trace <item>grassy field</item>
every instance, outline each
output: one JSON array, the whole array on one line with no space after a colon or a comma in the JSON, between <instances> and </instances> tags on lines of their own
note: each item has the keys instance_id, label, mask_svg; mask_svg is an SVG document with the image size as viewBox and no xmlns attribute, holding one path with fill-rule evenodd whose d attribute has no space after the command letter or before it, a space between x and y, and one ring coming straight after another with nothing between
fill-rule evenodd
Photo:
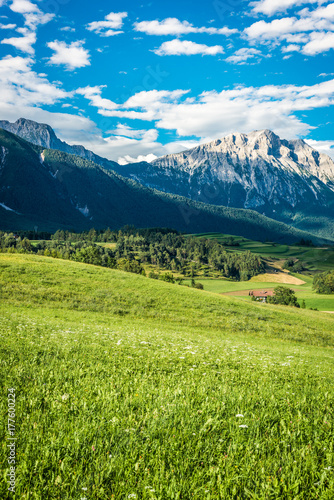
<instances>
[{"instance_id":1,"label":"grassy field","mask_svg":"<svg viewBox=\"0 0 334 500\"><path fill-rule=\"evenodd\" d=\"M317 294L312 288L313 278L305 275L292 274L296 277L305 282L306 284L298 285L272 281L261 281L261 275L256 276L249 281L237 282L225 279L197 279L196 281L203 284L204 290L215 293L222 294L234 294L234 292L238 292L238 298L244 300L246 299L250 301L249 290L271 290L281 285L294 290L300 305L304 299L305 300L305 304L308 309L312 308L321 311L334 311L334 295ZM185 280L184 283L190 285L190 280Z\"/></svg>"},{"instance_id":2,"label":"grassy field","mask_svg":"<svg viewBox=\"0 0 334 500\"><path fill-rule=\"evenodd\" d=\"M16 396L15 432L16 438L16 498L25 499L105 500L110 499L257 499L332 500L334 496L333 413L334 318L321 312L257 304L99 267L31 255L0 254L0 373L3 396L1 400L1 461L0 498L15 498L8 490L7 389L14 388Z\"/></svg>"}]
</instances>

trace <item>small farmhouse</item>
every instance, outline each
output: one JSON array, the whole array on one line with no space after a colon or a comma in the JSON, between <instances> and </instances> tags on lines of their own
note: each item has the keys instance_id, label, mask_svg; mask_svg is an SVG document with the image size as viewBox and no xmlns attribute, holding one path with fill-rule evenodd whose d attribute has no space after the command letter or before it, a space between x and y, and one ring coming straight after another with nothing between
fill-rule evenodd
<instances>
[{"instance_id":1,"label":"small farmhouse","mask_svg":"<svg viewBox=\"0 0 334 500\"><path fill-rule=\"evenodd\" d=\"M268 296L272 296L274 295L274 291L270 290L250 290L249 292L249 296L254 297L256 301L257 300L262 302L266 302Z\"/></svg>"}]
</instances>

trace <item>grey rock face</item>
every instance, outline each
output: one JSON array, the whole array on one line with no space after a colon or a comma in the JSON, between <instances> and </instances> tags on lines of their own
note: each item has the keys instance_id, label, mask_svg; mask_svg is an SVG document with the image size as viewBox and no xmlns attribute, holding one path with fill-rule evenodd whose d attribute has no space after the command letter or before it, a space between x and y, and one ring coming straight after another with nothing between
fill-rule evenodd
<instances>
[{"instance_id":1,"label":"grey rock face","mask_svg":"<svg viewBox=\"0 0 334 500\"><path fill-rule=\"evenodd\" d=\"M334 163L328 155L321 154L301 140L282 140L268 129L247 134L232 134L220 140L216 140L180 153L168 155L155 160L149 164L123 166L119 172L146 185L208 203L243 208L250 208L272 214L279 210L294 209L299 206L328 206L334 199Z\"/></svg>"},{"instance_id":2,"label":"grey rock face","mask_svg":"<svg viewBox=\"0 0 334 500\"><path fill-rule=\"evenodd\" d=\"M48 149L55 149L66 153L75 155L98 164L107 169L112 168L115 163L99 156L88 150L81 145L70 145L58 138L53 130L49 125L38 123L34 121L23 118L19 118L14 124L7 121L0 121L0 128L1 128L15 134L33 144L44 147Z\"/></svg>"}]
</instances>

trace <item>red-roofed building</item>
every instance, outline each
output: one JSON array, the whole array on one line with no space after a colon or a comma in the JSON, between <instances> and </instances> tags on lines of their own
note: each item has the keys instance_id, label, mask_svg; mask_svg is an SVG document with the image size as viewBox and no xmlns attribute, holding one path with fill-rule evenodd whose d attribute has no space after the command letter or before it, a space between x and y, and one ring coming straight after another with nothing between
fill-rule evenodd
<instances>
[{"instance_id":1,"label":"red-roofed building","mask_svg":"<svg viewBox=\"0 0 334 500\"><path fill-rule=\"evenodd\" d=\"M270 296L274 296L274 291L270 290L250 290L249 292L249 296L254 297L255 300L265 302L267 301L267 297Z\"/></svg>"}]
</instances>

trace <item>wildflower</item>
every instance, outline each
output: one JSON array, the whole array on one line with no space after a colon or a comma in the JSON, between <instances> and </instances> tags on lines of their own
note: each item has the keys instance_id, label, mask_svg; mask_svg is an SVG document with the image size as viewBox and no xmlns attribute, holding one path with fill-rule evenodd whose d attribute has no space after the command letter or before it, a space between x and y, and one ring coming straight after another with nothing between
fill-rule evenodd
<instances>
[{"instance_id":1,"label":"wildflower","mask_svg":"<svg viewBox=\"0 0 334 500\"><path fill-rule=\"evenodd\" d=\"M61 396L61 398L64 402L65 401L69 399L69 394L65 394Z\"/></svg>"},{"instance_id":2,"label":"wildflower","mask_svg":"<svg viewBox=\"0 0 334 500\"><path fill-rule=\"evenodd\" d=\"M92 445L92 450L95 451L95 447L93 446Z\"/></svg>"},{"instance_id":3,"label":"wildflower","mask_svg":"<svg viewBox=\"0 0 334 500\"><path fill-rule=\"evenodd\" d=\"M136 498L137 496L137 495L133 493L133 494L128 495L128 499L132 498Z\"/></svg>"},{"instance_id":4,"label":"wildflower","mask_svg":"<svg viewBox=\"0 0 334 500\"><path fill-rule=\"evenodd\" d=\"M87 491L88 488L86 487L82 487L82 490Z\"/></svg>"},{"instance_id":5,"label":"wildflower","mask_svg":"<svg viewBox=\"0 0 334 500\"><path fill-rule=\"evenodd\" d=\"M240 428L248 428L248 426L246 425L239 425Z\"/></svg>"},{"instance_id":6,"label":"wildflower","mask_svg":"<svg viewBox=\"0 0 334 500\"><path fill-rule=\"evenodd\" d=\"M243 419L244 415L240 414L237 414L236 417L242 417Z\"/></svg>"}]
</instances>

